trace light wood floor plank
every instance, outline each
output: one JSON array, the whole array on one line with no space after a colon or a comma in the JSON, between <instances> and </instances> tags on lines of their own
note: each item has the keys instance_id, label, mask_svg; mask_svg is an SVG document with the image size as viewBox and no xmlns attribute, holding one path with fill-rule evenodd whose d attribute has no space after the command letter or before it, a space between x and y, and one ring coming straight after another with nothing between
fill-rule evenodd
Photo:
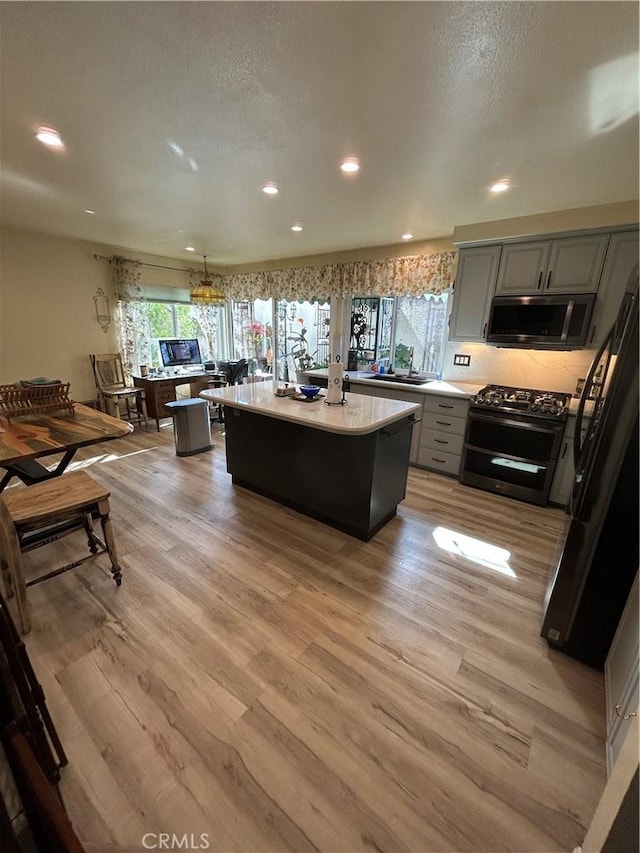
<instances>
[{"instance_id":1,"label":"light wood floor plank","mask_svg":"<svg viewBox=\"0 0 640 853\"><path fill-rule=\"evenodd\" d=\"M603 678L600 674L548 648L539 636L544 590L566 516L556 509L532 506L462 486L451 478L411 469L406 497L394 519L366 544L233 485L226 471L223 437L215 430L213 451L177 459L170 426L159 433L139 431L104 448L82 450L75 461L111 489L112 514L123 570L123 586L116 589L103 559L30 589L33 629L26 642L71 762L60 783L74 826L89 853L143 852L143 833L208 834L211 849L223 853L273 853L314 850L330 853L552 853L580 845L605 782ZM440 527L509 551L509 573L439 547ZM39 572L59 557L71 559L85 546L81 535L26 555L27 571Z\"/></svg>"}]
</instances>

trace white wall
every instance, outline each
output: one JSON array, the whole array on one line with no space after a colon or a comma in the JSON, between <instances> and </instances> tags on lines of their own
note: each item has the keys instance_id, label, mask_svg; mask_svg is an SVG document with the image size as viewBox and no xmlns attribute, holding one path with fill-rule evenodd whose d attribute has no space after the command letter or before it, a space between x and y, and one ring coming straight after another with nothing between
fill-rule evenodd
<instances>
[{"instance_id":1,"label":"white wall","mask_svg":"<svg viewBox=\"0 0 640 853\"><path fill-rule=\"evenodd\" d=\"M500 220L456 226L454 229L453 242L457 245L468 242L491 241L513 238L604 227L608 228L637 223L640 203L636 200L536 214L504 220Z\"/></svg>"},{"instance_id":2,"label":"white wall","mask_svg":"<svg viewBox=\"0 0 640 853\"><path fill-rule=\"evenodd\" d=\"M88 354L118 351L114 323L105 334L97 322L93 297L99 286L110 296L113 309L112 269L107 261L98 261L93 258L94 253L111 256L119 253L151 263L182 267L182 261L122 251L115 247L56 237L19 229L3 228L1 233L0 278L0 384L42 376L71 382L71 397L77 401L94 400L96 393ZM142 283L178 287L188 287L188 274L144 267Z\"/></svg>"},{"instance_id":3,"label":"white wall","mask_svg":"<svg viewBox=\"0 0 640 853\"><path fill-rule=\"evenodd\" d=\"M107 335L101 329L95 317L93 296L99 286L111 293L110 268L106 262L97 262L92 257L93 252L103 248L79 241L72 241L19 230L3 229L0 273L0 382L5 383L42 376L71 382L71 397L77 401L95 399L95 389L88 353L117 351L113 326Z\"/></svg>"},{"instance_id":4,"label":"white wall","mask_svg":"<svg viewBox=\"0 0 640 853\"><path fill-rule=\"evenodd\" d=\"M448 342L445 348L445 361L443 369L443 379L496 384L535 389L575 393L577 378L583 378L595 354L595 350L579 350L567 352L550 352L538 350L524 350L492 347L487 345L458 342ZM453 366L453 353L470 354L471 362L469 367Z\"/></svg>"}]
</instances>

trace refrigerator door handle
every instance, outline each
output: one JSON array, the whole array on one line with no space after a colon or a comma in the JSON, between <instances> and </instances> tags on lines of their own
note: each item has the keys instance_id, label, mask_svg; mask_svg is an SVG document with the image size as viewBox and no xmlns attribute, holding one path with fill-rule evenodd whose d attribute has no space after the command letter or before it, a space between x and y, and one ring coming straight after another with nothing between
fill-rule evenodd
<instances>
[{"instance_id":1,"label":"refrigerator door handle","mask_svg":"<svg viewBox=\"0 0 640 853\"><path fill-rule=\"evenodd\" d=\"M601 358L613 339L615 329L615 325L610 330L605 337L593 360L586 378L577 409L573 448L574 466L576 473L578 472L580 459L584 444L581 440L582 432L582 425L586 403L591 394L594 376ZM594 416L598 416L597 407L600 400L597 400L594 407ZM604 388L604 376L600 388Z\"/></svg>"}]
</instances>

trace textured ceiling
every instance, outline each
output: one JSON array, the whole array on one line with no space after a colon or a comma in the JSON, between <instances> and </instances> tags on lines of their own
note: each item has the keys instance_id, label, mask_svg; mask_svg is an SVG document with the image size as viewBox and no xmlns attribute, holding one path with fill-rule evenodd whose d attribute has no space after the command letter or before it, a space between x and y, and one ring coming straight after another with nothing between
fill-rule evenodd
<instances>
[{"instance_id":1,"label":"textured ceiling","mask_svg":"<svg viewBox=\"0 0 640 853\"><path fill-rule=\"evenodd\" d=\"M396 243L406 230L419 239L449 235L457 225L638 198L638 4L626 2L389 3L133 2L4 2L0 4L1 90L1 216L7 224L178 258L189 258L183 247L190 243L215 264L226 265ZM64 151L51 151L34 140L34 130L41 124L56 126L67 144ZM345 156L359 157L363 167L357 176L346 178L337 167ZM514 188L499 196L490 196L488 185L507 176ZM259 191L265 181L276 181L282 191L274 199ZM289 230L296 220L305 225L302 234Z\"/></svg>"}]
</instances>

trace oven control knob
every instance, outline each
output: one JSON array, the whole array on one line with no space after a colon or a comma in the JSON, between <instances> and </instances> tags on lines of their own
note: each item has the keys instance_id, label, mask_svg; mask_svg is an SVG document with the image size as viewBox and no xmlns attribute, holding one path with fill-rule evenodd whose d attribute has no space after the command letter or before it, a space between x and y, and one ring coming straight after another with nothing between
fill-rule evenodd
<instances>
[{"instance_id":1,"label":"oven control knob","mask_svg":"<svg viewBox=\"0 0 640 853\"><path fill-rule=\"evenodd\" d=\"M494 406L498 407L500 406L502 401L501 400L500 398L497 398L492 401Z\"/></svg>"},{"instance_id":2,"label":"oven control knob","mask_svg":"<svg viewBox=\"0 0 640 853\"><path fill-rule=\"evenodd\" d=\"M555 406L551 406L550 411L553 414L558 414L559 412L557 407Z\"/></svg>"},{"instance_id":3,"label":"oven control knob","mask_svg":"<svg viewBox=\"0 0 640 853\"><path fill-rule=\"evenodd\" d=\"M533 412L537 411L539 407L538 404L534 403L531 406L531 411Z\"/></svg>"},{"instance_id":4,"label":"oven control knob","mask_svg":"<svg viewBox=\"0 0 640 853\"><path fill-rule=\"evenodd\" d=\"M545 414L549 412L549 407L547 406L542 406L540 411L544 414Z\"/></svg>"}]
</instances>

